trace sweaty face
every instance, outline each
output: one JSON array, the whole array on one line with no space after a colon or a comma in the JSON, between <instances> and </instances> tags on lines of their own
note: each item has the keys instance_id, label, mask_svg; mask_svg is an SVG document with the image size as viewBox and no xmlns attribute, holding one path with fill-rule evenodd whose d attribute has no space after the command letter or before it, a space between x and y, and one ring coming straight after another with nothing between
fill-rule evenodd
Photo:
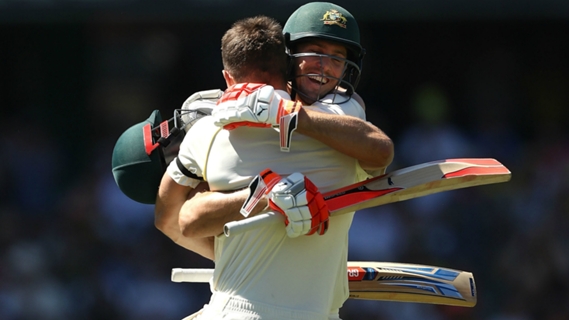
<instances>
[{"instance_id":1,"label":"sweaty face","mask_svg":"<svg viewBox=\"0 0 569 320\"><path fill-rule=\"evenodd\" d=\"M311 40L297 45L294 56L295 74L296 89L304 103L311 104L320 99L335 89L342 77L346 68L346 63L347 51L345 46L332 42L324 40Z\"/></svg>"}]
</instances>

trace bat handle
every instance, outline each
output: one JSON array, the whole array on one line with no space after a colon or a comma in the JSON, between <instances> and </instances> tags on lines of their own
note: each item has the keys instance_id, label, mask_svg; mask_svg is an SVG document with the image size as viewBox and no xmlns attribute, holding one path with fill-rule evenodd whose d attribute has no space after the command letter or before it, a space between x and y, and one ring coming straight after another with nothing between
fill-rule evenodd
<instances>
[{"instance_id":1,"label":"bat handle","mask_svg":"<svg viewBox=\"0 0 569 320\"><path fill-rule=\"evenodd\" d=\"M224 225L224 234L228 237L231 235L241 234L241 233L265 226L273 225L279 223L284 224L284 217L282 214L274 212L267 212L262 214L261 214L248 218L239 221L235 221L229 222Z\"/></svg>"},{"instance_id":2,"label":"bat handle","mask_svg":"<svg viewBox=\"0 0 569 320\"><path fill-rule=\"evenodd\" d=\"M171 275L171 282L197 282L201 283L205 282L209 282L213 275L214 269L193 269L173 268Z\"/></svg>"}]
</instances>

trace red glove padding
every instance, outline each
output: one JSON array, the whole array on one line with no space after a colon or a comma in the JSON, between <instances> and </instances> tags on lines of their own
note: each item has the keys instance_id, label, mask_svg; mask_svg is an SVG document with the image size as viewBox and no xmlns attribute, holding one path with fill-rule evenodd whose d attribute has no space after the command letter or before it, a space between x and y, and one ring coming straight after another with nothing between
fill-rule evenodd
<instances>
[{"instance_id":1,"label":"red glove padding","mask_svg":"<svg viewBox=\"0 0 569 320\"><path fill-rule=\"evenodd\" d=\"M242 126L261 127L280 127L281 118L292 113L296 113L303 105L299 102L283 99L277 94L272 86L263 84L253 83L242 83L231 86L227 89L212 112L212 116L215 118L215 124L229 130Z\"/></svg>"},{"instance_id":2,"label":"red glove padding","mask_svg":"<svg viewBox=\"0 0 569 320\"><path fill-rule=\"evenodd\" d=\"M269 205L272 209L281 213L286 216L285 223L288 237L297 237L301 235L311 235L316 233L322 235L326 233L329 225L329 211L326 203L322 195L314 184L310 180L300 173L293 173L276 184L269 193Z\"/></svg>"}]
</instances>

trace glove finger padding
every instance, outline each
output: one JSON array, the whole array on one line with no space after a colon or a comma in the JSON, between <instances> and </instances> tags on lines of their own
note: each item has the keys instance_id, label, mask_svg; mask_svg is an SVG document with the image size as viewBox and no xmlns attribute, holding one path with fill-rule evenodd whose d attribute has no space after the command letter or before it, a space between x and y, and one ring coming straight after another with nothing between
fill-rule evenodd
<instances>
[{"instance_id":1,"label":"glove finger padding","mask_svg":"<svg viewBox=\"0 0 569 320\"><path fill-rule=\"evenodd\" d=\"M287 234L290 237L296 237L307 234L311 231L311 221L310 217L311 215L308 207L304 206L305 207L299 207L288 209L286 212L287 217L291 215L291 218L287 218L288 223L286 224ZM293 216L305 216L308 215L307 219L294 220Z\"/></svg>"},{"instance_id":2,"label":"glove finger padding","mask_svg":"<svg viewBox=\"0 0 569 320\"><path fill-rule=\"evenodd\" d=\"M222 96L224 92L222 90L218 89L214 89L210 90L206 90L193 93L191 96L186 99L182 105L182 109L191 110L192 108L188 106L196 101L202 101L204 100L216 103Z\"/></svg>"},{"instance_id":3,"label":"glove finger padding","mask_svg":"<svg viewBox=\"0 0 569 320\"><path fill-rule=\"evenodd\" d=\"M305 187L306 189L308 206L311 213L318 213L315 215L313 214L311 229L307 235L311 235L315 233L321 235L325 234L328 228L329 224L329 210L325 201L322 195L314 184L309 179L305 178Z\"/></svg>"},{"instance_id":4,"label":"glove finger padding","mask_svg":"<svg viewBox=\"0 0 569 320\"><path fill-rule=\"evenodd\" d=\"M250 100L249 98L250 104L248 105L252 106L253 111L256 116L258 122L271 123L271 119L269 119L270 111L271 104L274 98L274 88L271 86L265 86L256 91L256 95L252 94ZM255 99L257 100L255 105Z\"/></svg>"},{"instance_id":5,"label":"glove finger padding","mask_svg":"<svg viewBox=\"0 0 569 320\"><path fill-rule=\"evenodd\" d=\"M290 151L292 133L296 130L298 121L298 112L302 106L301 102L283 99L276 93L274 88L269 85L250 83L242 83L229 87L220 99L216 107L211 113L215 120L214 124L228 130L232 130L240 127L279 128L280 147L281 151L286 152Z\"/></svg>"},{"instance_id":6,"label":"glove finger padding","mask_svg":"<svg viewBox=\"0 0 569 320\"><path fill-rule=\"evenodd\" d=\"M266 123L268 118L268 107L274 95L274 91L273 87L262 84L250 83L240 83L228 88L218 102L218 104L211 114L215 119L215 125L222 126L227 130L231 130L241 126L268 127L272 125Z\"/></svg>"},{"instance_id":7,"label":"glove finger padding","mask_svg":"<svg viewBox=\"0 0 569 320\"><path fill-rule=\"evenodd\" d=\"M193 94L184 101L180 110L180 117L184 124L183 128L185 132L188 132L195 122L206 115L210 115L218 100L224 92L219 89L210 90L200 91Z\"/></svg>"},{"instance_id":8,"label":"glove finger padding","mask_svg":"<svg viewBox=\"0 0 569 320\"><path fill-rule=\"evenodd\" d=\"M322 235L327 231L329 220L329 211L323 197L316 187L310 180L300 173L293 173L288 177L283 179L275 185L270 194L270 207L286 216L285 222L287 233L289 237L296 237L300 235L311 235L315 233Z\"/></svg>"},{"instance_id":9,"label":"glove finger padding","mask_svg":"<svg viewBox=\"0 0 569 320\"><path fill-rule=\"evenodd\" d=\"M302 106L299 102L283 99L278 96L272 86L268 85L252 83L241 83L233 86L227 89L219 101L217 106L212 113L215 119L215 124L229 130L242 126L265 127L279 127L280 123L280 118L289 114L297 112Z\"/></svg>"}]
</instances>

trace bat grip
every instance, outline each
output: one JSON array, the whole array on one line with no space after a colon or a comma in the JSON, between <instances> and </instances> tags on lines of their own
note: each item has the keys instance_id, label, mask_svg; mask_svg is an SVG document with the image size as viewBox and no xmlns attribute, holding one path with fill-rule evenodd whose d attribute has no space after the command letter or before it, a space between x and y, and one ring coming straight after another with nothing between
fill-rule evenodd
<instances>
[{"instance_id":1,"label":"bat grip","mask_svg":"<svg viewBox=\"0 0 569 320\"><path fill-rule=\"evenodd\" d=\"M193 269L173 268L171 275L171 282L196 282L200 283L209 282L213 275L214 269Z\"/></svg>"},{"instance_id":2,"label":"bat grip","mask_svg":"<svg viewBox=\"0 0 569 320\"><path fill-rule=\"evenodd\" d=\"M224 225L224 234L228 237L232 235L240 234L244 232L265 226L273 225L279 223L284 224L284 217L282 214L275 212L267 212L262 214L261 214L248 218L239 221L235 221L229 222Z\"/></svg>"}]
</instances>

